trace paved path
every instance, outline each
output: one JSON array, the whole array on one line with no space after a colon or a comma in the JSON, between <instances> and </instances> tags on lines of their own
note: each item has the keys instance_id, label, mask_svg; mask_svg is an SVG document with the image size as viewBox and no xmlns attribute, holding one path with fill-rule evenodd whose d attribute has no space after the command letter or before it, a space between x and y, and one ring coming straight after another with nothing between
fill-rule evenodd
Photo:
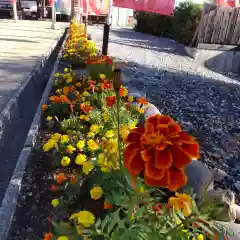
<instances>
[{"instance_id":1,"label":"paved path","mask_svg":"<svg viewBox=\"0 0 240 240\"><path fill-rule=\"evenodd\" d=\"M69 24L65 23L59 23L58 25L60 29L58 30L54 30L50 29L51 22L34 21L19 21L16 23L11 20L0 20L0 110L3 108L14 92L25 78L35 67L38 63L43 57L46 52L49 51L54 42L61 36L65 27Z\"/></svg>"}]
</instances>

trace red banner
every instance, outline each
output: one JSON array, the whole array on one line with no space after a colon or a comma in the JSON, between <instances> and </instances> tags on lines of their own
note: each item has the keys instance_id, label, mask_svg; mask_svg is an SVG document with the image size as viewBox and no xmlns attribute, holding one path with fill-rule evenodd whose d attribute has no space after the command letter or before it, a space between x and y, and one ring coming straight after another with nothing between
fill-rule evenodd
<instances>
[{"instance_id":1,"label":"red banner","mask_svg":"<svg viewBox=\"0 0 240 240\"><path fill-rule=\"evenodd\" d=\"M157 13L163 15L172 15L174 10L175 0L113 0L114 4L114 6L119 7L132 9L138 11L150 12Z\"/></svg>"}]
</instances>

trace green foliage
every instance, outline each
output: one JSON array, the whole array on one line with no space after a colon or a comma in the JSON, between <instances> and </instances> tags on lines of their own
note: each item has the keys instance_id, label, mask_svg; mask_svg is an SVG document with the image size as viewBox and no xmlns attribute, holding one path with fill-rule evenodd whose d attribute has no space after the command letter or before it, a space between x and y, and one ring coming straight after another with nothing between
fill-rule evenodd
<instances>
[{"instance_id":1,"label":"green foliage","mask_svg":"<svg viewBox=\"0 0 240 240\"><path fill-rule=\"evenodd\" d=\"M177 42L186 44L190 43L192 39L198 24L200 20L202 9L202 5L193 3L189 1L180 3L179 7L177 7L173 16L164 16L157 14L141 12L137 12L136 15L137 23L134 30L141 32L151 34L157 36L161 36L170 38L176 40Z\"/></svg>"}]
</instances>

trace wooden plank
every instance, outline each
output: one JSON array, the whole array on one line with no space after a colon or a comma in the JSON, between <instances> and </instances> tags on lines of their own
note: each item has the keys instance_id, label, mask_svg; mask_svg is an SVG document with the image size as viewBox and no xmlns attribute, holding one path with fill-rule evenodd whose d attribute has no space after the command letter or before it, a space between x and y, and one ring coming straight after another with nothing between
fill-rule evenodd
<instances>
[{"instance_id":1,"label":"wooden plank","mask_svg":"<svg viewBox=\"0 0 240 240\"><path fill-rule=\"evenodd\" d=\"M200 43L202 43L204 38L204 29L208 20L208 18L209 14L205 14L201 20L201 24L199 26L198 41Z\"/></svg>"},{"instance_id":2,"label":"wooden plank","mask_svg":"<svg viewBox=\"0 0 240 240\"><path fill-rule=\"evenodd\" d=\"M218 42L222 44L226 43L225 42L225 38L229 23L229 22L231 15L232 8L231 7L227 7L225 10L222 22L221 23L221 29L219 37L219 41Z\"/></svg>"},{"instance_id":3,"label":"wooden plank","mask_svg":"<svg viewBox=\"0 0 240 240\"><path fill-rule=\"evenodd\" d=\"M211 41L211 39L213 31L213 26L214 20L216 16L217 12L217 8L213 10L212 10L209 15L208 23L205 29L204 40L203 39L204 43L210 43Z\"/></svg>"},{"instance_id":4,"label":"wooden plank","mask_svg":"<svg viewBox=\"0 0 240 240\"><path fill-rule=\"evenodd\" d=\"M212 37L211 39L211 43L218 43L219 36L221 29L221 23L224 13L225 8L224 7L220 7L218 10L214 23L214 27Z\"/></svg>"},{"instance_id":5,"label":"wooden plank","mask_svg":"<svg viewBox=\"0 0 240 240\"><path fill-rule=\"evenodd\" d=\"M236 21L236 17L238 13L237 8L232 8L231 13L231 15L228 22L227 31L226 29L224 44L230 44L230 41L232 37L232 33L234 29L234 26Z\"/></svg>"},{"instance_id":6,"label":"wooden plank","mask_svg":"<svg viewBox=\"0 0 240 240\"><path fill-rule=\"evenodd\" d=\"M240 25L239 26L240 22L240 11L239 11L240 9L238 8L237 7L238 14L236 22L234 29L232 38L231 39L230 44L238 44L238 42L240 31L239 27Z\"/></svg>"}]
</instances>

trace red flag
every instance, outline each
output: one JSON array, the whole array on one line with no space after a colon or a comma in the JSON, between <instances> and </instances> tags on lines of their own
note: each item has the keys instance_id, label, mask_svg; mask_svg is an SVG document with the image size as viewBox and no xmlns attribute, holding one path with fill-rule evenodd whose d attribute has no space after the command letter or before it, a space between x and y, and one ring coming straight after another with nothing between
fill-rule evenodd
<instances>
[{"instance_id":1,"label":"red flag","mask_svg":"<svg viewBox=\"0 0 240 240\"><path fill-rule=\"evenodd\" d=\"M113 0L114 6L119 7L132 9L137 11L141 11L148 12L158 13L162 15L172 15L173 13L175 2L175 0Z\"/></svg>"}]
</instances>

